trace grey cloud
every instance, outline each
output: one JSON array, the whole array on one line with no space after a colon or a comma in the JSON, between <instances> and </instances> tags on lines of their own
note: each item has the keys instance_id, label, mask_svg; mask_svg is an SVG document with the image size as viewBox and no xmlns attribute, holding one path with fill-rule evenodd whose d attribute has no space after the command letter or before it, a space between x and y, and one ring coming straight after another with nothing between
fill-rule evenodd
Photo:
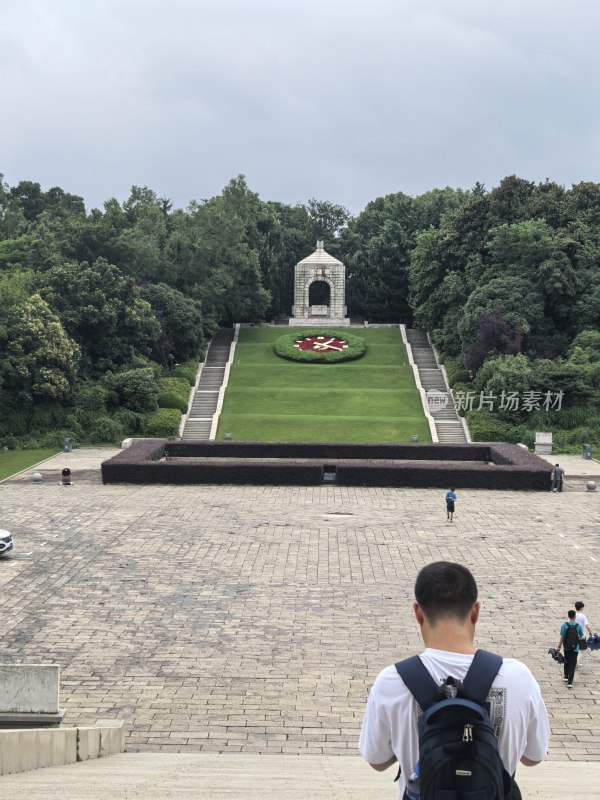
<instances>
[{"instance_id":1,"label":"grey cloud","mask_svg":"<svg viewBox=\"0 0 600 800\"><path fill-rule=\"evenodd\" d=\"M510 0L494 5L474 0L362 0L269 0L177 0L168 4L151 0L110 0L6 3L0 51L0 80L5 90L0 169L11 183L30 178L83 195L90 207L114 194L124 200L132 183L145 184L183 206L192 198L214 195L238 172L246 173L250 186L265 198L297 203L313 196L340 202L356 213L371 199L394 190L415 194L446 184L470 187L477 179L494 186L504 175L515 173L534 180L553 179L567 183L599 179L596 155L600 117L595 98L599 56L595 40L600 11L592 0L567 3Z\"/></svg>"}]
</instances>

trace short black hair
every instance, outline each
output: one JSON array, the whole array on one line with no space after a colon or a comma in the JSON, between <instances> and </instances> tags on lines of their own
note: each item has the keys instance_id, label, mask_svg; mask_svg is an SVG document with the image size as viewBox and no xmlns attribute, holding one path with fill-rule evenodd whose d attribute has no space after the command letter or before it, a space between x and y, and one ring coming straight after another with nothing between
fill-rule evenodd
<instances>
[{"instance_id":1,"label":"short black hair","mask_svg":"<svg viewBox=\"0 0 600 800\"><path fill-rule=\"evenodd\" d=\"M478 592L474 577L468 569L460 564L451 562L440 561L429 564L420 570L415 583L415 599L430 623L434 626L440 618L456 618L462 621L466 618L473 606L477 602Z\"/></svg>"},{"instance_id":2,"label":"short black hair","mask_svg":"<svg viewBox=\"0 0 600 800\"><path fill-rule=\"evenodd\" d=\"M574 610L569 610L568 613L568 618L571 619L575 619L576 615L576 611Z\"/></svg>"},{"instance_id":3,"label":"short black hair","mask_svg":"<svg viewBox=\"0 0 600 800\"><path fill-rule=\"evenodd\" d=\"M584 603L581 601L577 601L575 604L575 608L577 611L581 611L584 607Z\"/></svg>"}]
</instances>

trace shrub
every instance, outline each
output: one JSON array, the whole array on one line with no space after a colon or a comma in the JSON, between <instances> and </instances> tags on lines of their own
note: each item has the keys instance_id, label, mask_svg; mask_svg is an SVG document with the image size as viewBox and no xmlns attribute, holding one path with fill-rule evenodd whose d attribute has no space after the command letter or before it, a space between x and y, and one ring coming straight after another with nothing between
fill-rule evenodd
<instances>
[{"instance_id":1,"label":"shrub","mask_svg":"<svg viewBox=\"0 0 600 800\"><path fill-rule=\"evenodd\" d=\"M84 431L89 429L91 427L91 423L87 421L80 423L75 414L70 414L66 416L65 427L72 431L74 436L79 440L81 440L85 437ZM91 412L83 412L88 414ZM94 420L97 415L94 415Z\"/></svg>"},{"instance_id":2,"label":"shrub","mask_svg":"<svg viewBox=\"0 0 600 800\"><path fill-rule=\"evenodd\" d=\"M12 450L16 449L18 445L18 440L15 436L11 434L7 434L0 438L0 447L5 448Z\"/></svg>"},{"instance_id":3,"label":"shrub","mask_svg":"<svg viewBox=\"0 0 600 800\"><path fill-rule=\"evenodd\" d=\"M42 405L36 404L31 413L29 421L29 425L31 429L50 431L58 428L65 427L68 410L62 406L56 404L46 405Z\"/></svg>"},{"instance_id":4,"label":"shrub","mask_svg":"<svg viewBox=\"0 0 600 800\"><path fill-rule=\"evenodd\" d=\"M186 413L188 405L187 399L182 399L181 395L167 391L163 391L158 396L158 404L159 408L178 409L182 413Z\"/></svg>"},{"instance_id":5,"label":"shrub","mask_svg":"<svg viewBox=\"0 0 600 800\"><path fill-rule=\"evenodd\" d=\"M75 405L81 409L98 412L105 409L108 398L108 390L104 387L97 383L87 383L79 386L75 395Z\"/></svg>"},{"instance_id":6,"label":"shrub","mask_svg":"<svg viewBox=\"0 0 600 800\"><path fill-rule=\"evenodd\" d=\"M89 409L76 407L67 417L67 426L81 428L80 433L83 434L83 430L89 430L99 416L106 416L104 408L94 409Z\"/></svg>"},{"instance_id":7,"label":"shrub","mask_svg":"<svg viewBox=\"0 0 600 800\"><path fill-rule=\"evenodd\" d=\"M190 386L186 380L179 378L173 378L170 377L161 379L158 383L160 392L158 396L158 406L162 408L174 408L179 409L183 414L187 411Z\"/></svg>"},{"instance_id":8,"label":"shrub","mask_svg":"<svg viewBox=\"0 0 600 800\"><path fill-rule=\"evenodd\" d=\"M181 378L164 377L158 381L158 387L160 392L167 392L175 394L187 400L190 392L190 386L186 380Z\"/></svg>"},{"instance_id":9,"label":"shrub","mask_svg":"<svg viewBox=\"0 0 600 800\"><path fill-rule=\"evenodd\" d=\"M40 445L39 441L35 438L31 437L26 437L20 440L20 444L23 449L28 449L30 450L35 449L39 449Z\"/></svg>"},{"instance_id":10,"label":"shrub","mask_svg":"<svg viewBox=\"0 0 600 800\"><path fill-rule=\"evenodd\" d=\"M121 405L134 411L143 412L150 412L156 410L157 406L158 387L155 375L151 368L141 368L124 372L115 376L115 390Z\"/></svg>"},{"instance_id":11,"label":"shrub","mask_svg":"<svg viewBox=\"0 0 600 800\"><path fill-rule=\"evenodd\" d=\"M363 356L367 348L365 340L361 337L351 335L345 331L316 329L302 329L290 334L286 334L278 338L274 343L273 348L275 353L282 358L293 361L328 364L329 363L338 363L357 359ZM343 350L324 352L316 352L312 350L302 350L294 345L302 338L315 336L335 337L348 343L348 348Z\"/></svg>"},{"instance_id":12,"label":"shrub","mask_svg":"<svg viewBox=\"0 0 600 800\"><path fill-rule=\"evenodd\" d=\"M190 386L194 386L195 384L198 367L198 361L189 361L175 366L168 374L168 378L176 378L185 380Z\"/></svg>"},{"instance_id":13,"label":"shrub","mask_svg":"<svg viewBox=\"0 0 600 800\"><path fill-rule=\"evenodd\" d=\"M172 438L178 436L179 426L181 418L181 414L177 409L167 408L161 408L147 418L146 423L146 434L151 437Z\"/></svg>"},{"instance_id":14,"label":"shrub","mask_svg":"<svg viewBox=\"0 0 600 800\"><path fill-rule=\"evenodd\" d=\"M51 431L42 436L40 442L41 447L46 448L54 448L58 450L62 450L65 438L72 438L74 446L78 446L79 442L78 438L72 430L54 430L56 431Z\"/></svg>"},{"instance_id":15,"label":"shrub","mask_svg":"<svg viewBox=\"0 0 600 800\"><path fill-rule=\"evenodd\" d=\"M494 415L485 410L476 410L467 413L466 417L471 435L472 441L485 441L500 442L513 441L509 436L511 425Z\"/></svg>"},{"instance_id":16,"label":"shrub","mask_svg":"<svg viewBox=\"0 0 600 800\"><path fill-rule=\"evenodd\" d=\"M470 380L470 375L468 370L464 369L462 370L458 370L453 373L451 378L449 374L448 378L449 384L451 389L458 385L468 385Z\"/></svg>"},{"instance_id":17,"label":"shrub","mask_svg":"<svg viewBox=\"0 0 600 800\"><path fill-rule=\"evenodd\" d=\"M123 408L117 410L113 416L113 419L119 424L126 435L137 435L145 433L146 415Z\"/></svg>"},{"instance_id":18,"label":"shrub","mask_svg":"<svg viewBox=\"0 0 600 800\"><path fill-rule=\"evenodd\" d=\"M88 434L89 441L92 443L114 443L120 441L123 437L123 428L117 421L107 416L101 416L96 418L93 425Z\"/></svg>"}]
</instances>

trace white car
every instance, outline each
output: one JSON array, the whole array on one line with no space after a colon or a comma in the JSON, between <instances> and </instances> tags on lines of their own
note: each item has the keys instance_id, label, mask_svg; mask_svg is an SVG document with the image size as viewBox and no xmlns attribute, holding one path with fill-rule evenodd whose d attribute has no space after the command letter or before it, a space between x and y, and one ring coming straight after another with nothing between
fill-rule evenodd
<instances>
[{"instance_id":1,"label":"white car","mask_svg":"<svg viewBox=\"0 0 600 800\"><path fill-rule=\"evenodd\" d=\"M11 551L13 548L12 534L9 531L0 529L0 556L4 555Z\"/></svg>"}]
</instances>

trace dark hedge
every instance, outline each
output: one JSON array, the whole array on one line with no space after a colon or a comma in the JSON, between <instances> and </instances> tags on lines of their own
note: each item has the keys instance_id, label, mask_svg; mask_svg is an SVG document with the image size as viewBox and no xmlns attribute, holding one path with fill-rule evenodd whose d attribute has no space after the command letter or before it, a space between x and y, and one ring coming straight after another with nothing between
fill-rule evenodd
<instances>
[{"instance_id":1,"label":"dark hedge","mask_svg":"<svg viewBox=\"0 0 600 800\"><path fill-rule=\"evenodd\" d=\"M166 454L181 457L285 458L358 459L448 460L483 461L492 461L489 444L422 444L370 443L268 442L204 441L179 441L166 444Z\"/></svg>"},{"instance_id":2,"label":"dark hedge","mask_svg":"<svg viewBox=\"0 0 600 800\"><path fill-rule=\"evenodd\" d=\"M224 484L315 485L322 483L324 466L335 470L337 485L409 487L549 490L550 464L516 445L500 443L478 444L404 444L332 443L174 442L162 440L141 440L102 464L102 480L108 482L199 484L204 483ZM177 460L162 460L165 455Z\"/></svg>"}]
</instances>

